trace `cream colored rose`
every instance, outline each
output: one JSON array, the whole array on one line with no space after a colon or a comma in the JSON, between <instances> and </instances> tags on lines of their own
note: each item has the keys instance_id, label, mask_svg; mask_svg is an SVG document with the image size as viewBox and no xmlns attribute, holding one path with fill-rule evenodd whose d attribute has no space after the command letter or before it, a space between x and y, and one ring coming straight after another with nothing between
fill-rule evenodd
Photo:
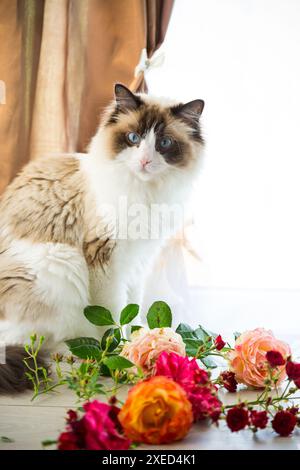
<instances>
[{"instance_id":1,"label":"cream colored rose","mask_svg":"<svg viewBox=\"0 0 300 470\"><path fill-rule=\"evenodd\" d=\"M170 328L156 328L149 330L142 328L133 333L131 336L131 341L125 344L121 353L121 355L128 359L136 365L142 368L143 372L147 375L152 375L156 360L163 351L176 353L181 356L185 356L185 346L180 335L175 332Z\"/></svg>"}]
</instances>

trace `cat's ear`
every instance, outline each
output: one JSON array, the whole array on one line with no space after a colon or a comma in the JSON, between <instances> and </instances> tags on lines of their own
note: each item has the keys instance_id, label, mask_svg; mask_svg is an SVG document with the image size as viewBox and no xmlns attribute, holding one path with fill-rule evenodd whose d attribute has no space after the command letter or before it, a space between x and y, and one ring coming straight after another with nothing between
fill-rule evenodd
<instances>
[{"instance_id":1,"label":"cat's ear","mask_svg":"<svg viewBox=\"0 0 300 470\"><path fill-rule=\"evenodd\" d=\"M181 104L173 107L171 108L172 112L176 117L180 118L186 122L191 125L198 123L200 117L203 111L204 107L204 101L199 99L196 99L185 104Z\"/></svg>"},{"instance_id":2,"label":"cat's ear","mask_svg":"<svg viewBox=\"0 0 300 470\"><path fill-rule=\"evenodd\" d=\"M118 109L125 112L128 110L133 110L138 108L141 104L141 99L136 95L130 91L127 87L119 83L115 85L115 98Z\"/></svg>"}]
</instances>

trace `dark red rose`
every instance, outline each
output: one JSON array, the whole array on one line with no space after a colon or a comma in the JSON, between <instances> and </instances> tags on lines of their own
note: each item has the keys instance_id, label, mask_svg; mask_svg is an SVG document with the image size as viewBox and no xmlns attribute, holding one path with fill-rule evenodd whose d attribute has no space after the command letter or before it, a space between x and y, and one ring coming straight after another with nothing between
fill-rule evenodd
<instances>
[{"instance_id":1,"label":"dark red rose","mask_svg":"<svg viewBox=\"0 0 300 470\"><path fill-rule=\"evenodd\" d=\"M108 401L109 404L114 406L115 405L117 404L117 400L116 396L111 396Z\"/></svg>"},{"instance_id":2,"label":"dark red rose","mask_svg":"<svg viewBox=\"0 0 300 470\"><path fill-rule=\"evenodd\" d=\"M300 363L296 363L292 361L288 361L286 365L286 372L289 379L295 381L300 381ZM300 387L297 384L298 388Z\"/></svg>"},{"instance_id":3,"label":"dark red rose","mask_svg":"<svg viewBox=\"0 0 300 470\"><path fill-rule=\"evenodd\" d=\"M71 409L67 411L67 417L66 419L67 423L70 423L77 420L78 418L77 412L73 410L71 410Z\"/></svg>"},{"instance_id":4,"label":"dark red rose","mask_svg":"<svg viewBox=\"0 0 300 470\"><path fill-rule=\"evenodd\" d=\"M295 383L296 387L300 389L300 379L296 380L294 380L294 385Z\"/></svg>"},{"instance_id":5,"label":"dark red rose","mask_svg":"<svg viewBox=\"0 0 300 470\"><path fill-rule=\"evenodd\" d=\"M268 362L272 368L279 366L283 366L285 363L286 362L282 355L279 351L271 350L266 353L266 358Z\"/></svg>"},{"instance_id":6,"label":"dark red rose","mask_svg":"<svg viewBox=\"0 0 300 470\"><path fill-rule=\"evenodd\" d=\"M267 413L266 411L262 411L252 410L250 414L250 418L251 424L257 428L264 429L266 426L268 422L268 418Z\"/></svg>"},{"instance_id":7,"label":"dark red rose","mask_svg":"<svg viewBox=\"0 0 300 470\"><path fill-rule=\"evenodd\" d=\"M61 450L79 450L80 448L78 444L78 439L75 433L71 432L64 432L60 434L58 441L58 449Z\"/></svg>"},{"instance_id":8,"label":"dark red rose","mask_svg":"<svg viewBox=\"0 0 300 470\"><path fill-rule=\"evenodd\" d=\"M226 371L222 373L221 373L219 377L219 380L220 384L230 392L236 392L237 388L237 383L234 372L230 371Z\"/></svg>"},{"instance_id":9,"label":"dark red rose","mask_svg":"<svg viewBox=\"0 0 300 470\"><path fill-rule=\"evenodd\" d=\"M272 422L272 426L275 431L281 436L285 437L290 435L293 431L297 423L297 419L295 415L289 411L285 410L282 410L277 412Z\"/></svg>"},{"instance_id":10,"label":"dark red rose","mask_svg":"<svg viewBox=\"0 0 300 470\"><path fill-rule=\"evenodd\" d=\"M285 410L288 411L295 415L297 415L299 411L299 408L294 406L292 407L290 407Z\"/></svg>"},{"instance_id":11,"label":"dark red rose","mask_svg":"<svg viewBox=\"0 0 300 470\"><path fill-rule=\"evenodd\" d=\"M245 428L249 423L249 414L248 410L243 407L239 406L235 406L229 410L226 416L226 419L227 425L231 430L232 432L236 432L241 430Z\"/></svg>"},{"instance_id":12,"label":"dark red rose","mask_svg":"<svg viewBox=\"0 0 300 470\"><path fill-rule=\"evenodd\" d=\"M220 351L221 350L225 347L226 343L222 338L221 335L219 335L215 338L214 343L216 347L216 349Z\"/></svg>"}]
</instances>

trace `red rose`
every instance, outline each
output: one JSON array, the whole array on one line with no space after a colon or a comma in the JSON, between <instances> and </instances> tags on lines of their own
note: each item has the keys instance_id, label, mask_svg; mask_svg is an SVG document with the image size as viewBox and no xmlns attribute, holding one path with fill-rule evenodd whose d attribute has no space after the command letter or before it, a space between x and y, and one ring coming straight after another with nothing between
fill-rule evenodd
<instances>
[{"instance_id":1,"label":"red rose","mask_svg":"<svg viewBox=\"0 0 300 470\"><path fill-rule=\"evenodd\" d=\"M297 419L295 415L289 411L287 410L283 410L277 412L272 422L272 426L275 431L281 436L287 437L288 436L292 433L297 423Z\"/></svg>"},{"instance_id":2,"label":"red rose","mask_svg":"<svg viewBox=\"0 0 300 470\"><path fill-rule=\"evenodd\" d=\"M219 350L219 351L223 349L226 344L222 338L221 335L219 335L215 338L214 343L215 345L217 350Z\"/></svg>"},{"instance_id":3,"label":"red rose","mask_svg":"<svg viewBox=\"0 0 300 470\"><path fill-rule=\"evenodd\" d=\"M285 360L282 355L279 351L271 350L266 353L266 358L271 367L273 368L275 367L284 365L286 361Z\"/></svg>"},{"instance_id":4,"label":"red rose","mask_svg":"<svg viewBox=\"0 0 300 470\"><path fill-rule=\"evenodd\" d=\"M250 414L250 418L251 424L257 428L264 429L266 426L268 422L268 418L267 413L266 411L260 411L252 410Z\"/></svg>"},{"instance_id":5,"label":"red rose","mask_svg":"<svg viewBox=\"0 0 300 470\"><path fill-rule=\"evenodd\" d=\"M78 437L74 433L70 431L71 432L64 432L60 434L58 441L58 449L61 450L79 450L80 448L78 444Z\"/></svg>"},{"instance_id":6,"label":"red rose","mask_svg":"<svg viewBox=\"0 0 300 470\"><path fill-rule=\"evenodd\" d=\"M288 361L286 365L286 372L289 379L295 381L300 381L300 363L296 363L291 361ZM297 384L298 388L300 387Z\"/></svg>"},{"instance_id":7,"label":"red rose","mask_svg":"<svg viewBox=\"0 0 300 470\"><path fill-rule=\"evenodd\" d=\"M226 419L227 425L231 430L232 432L236 432L241 430L245 428L249 423L249 414L248 410L241 406L235 406L229 410L226 416Z\"/></svg>"},{"instance_id":8,"label":"red rose","mask_svg":"<svg viewBox=\"0 0 300 470\"><path fill-rule=\"evenodd\" d=\"M68 410L67 427L67 432L62 433L59 437L58 442L58 450L73 450L77 449L86 450L127 450L131 443L121 432L121 426L118 419L119 408L94 400L83 405L84 413L83 417L79 419L77 413L72 410Z\"/></svg>"},{"instance_id":9,"label":"red rose","mask_svg":"<svg viewBox=\"0 0 300 470\"><path fill-rule=\"evenodd\" d=\"M234 372L230 371L226 371L222 373L221 373L219 377L219 383L230 392L236 392L237 388L237 383Z\"/></svg>"}]
</instances>

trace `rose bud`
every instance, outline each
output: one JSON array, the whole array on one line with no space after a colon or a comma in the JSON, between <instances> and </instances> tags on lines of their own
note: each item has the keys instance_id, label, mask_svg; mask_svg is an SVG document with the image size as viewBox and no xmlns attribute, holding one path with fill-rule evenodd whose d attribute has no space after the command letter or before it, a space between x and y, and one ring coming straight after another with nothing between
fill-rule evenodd
<instances>
[{"instance_id":1,"label":"rose bud","mask_svg":"<svg viewBox=\"0 0 300 470\"><path fill-rule=\"evenodd\" d=\"M221 335L219 335L215 338L214 342L216 349L220 351L221 350L225 347L226 344L222 338Z\"/></svg>"},{"instance_id":2,"label":"rose bud","mask_svg":"<svg viewBox=\"0 0 300 470\"><path fill-rule=\"evenodd\" d=\"M109 404L112 405L116 405L117 401L118 401L115 395L114 395L110 397L108 401Z\"/></svg>"}]
</instances>

